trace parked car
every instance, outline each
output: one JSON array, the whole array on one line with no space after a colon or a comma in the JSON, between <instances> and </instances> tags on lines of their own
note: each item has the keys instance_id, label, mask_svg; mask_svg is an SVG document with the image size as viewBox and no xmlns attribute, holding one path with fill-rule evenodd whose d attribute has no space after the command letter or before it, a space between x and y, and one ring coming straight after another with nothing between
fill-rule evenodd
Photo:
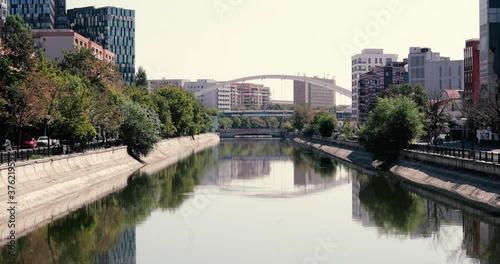
<instances>
[{"instance_id":1,"label":"parked car","mask_svg":"<svg viewBox=\"0 0 500 264\"><path fill-rule=\"evenodd\" d=\"M46 136L40 136L37 140L38 147L39 146L47 146L48 144L48 137Z\"/></svg>"},{"instance_id":2,"label":"parked car","mask_svg":"<svg viewBox=\"0 0 500 264\"><path fill-rule=\"evenodd\" d=\"M38 146L47 146L48 144L48 140L49 140L48 136L40 136L37 140ZM59 146L60 144L58 139L55 139L51 138L50 141L50 146Z\"/></svg>"},{"instance_id":3,"label":"parked car","mask_svg":"<svg viewBox=\"0 0 500 264\"><path fill-rule=\"evenodd\" d=\"M11 140L5 139L0 139L0 150L11 151L12 149L12 145L10 141Z\"/></svg>"},{"instance_id":4,"label":"parked car","mask_svg":"<svg viewBox=\"0 0 500 264\"><path fill-rule=\"evenodd\" d=\"M27 137L29 138L25 138L22 143L22 147L27 148L36 148L38 145L37 140L36 142L35 138L31 138Z\"/></svg>"}]
</instances>

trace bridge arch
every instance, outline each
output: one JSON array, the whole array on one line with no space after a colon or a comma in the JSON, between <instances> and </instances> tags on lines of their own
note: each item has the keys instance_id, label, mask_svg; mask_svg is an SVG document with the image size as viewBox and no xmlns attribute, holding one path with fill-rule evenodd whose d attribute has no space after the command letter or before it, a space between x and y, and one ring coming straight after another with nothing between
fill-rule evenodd
<instances>
[{"instance_id":1,"label":"bridge arch","mask_svg":"<svg viewBox=\"0 0 500 264\"><path fill-rule=\"evenodd\" d=\"M224 86L229 85L235 83L253 80L272 79L290 80L306 82L316 85L321 86L338 93L349 97L353 96L351 90L341 87L337 85L332 82L328 82L324 80L316 78L311 77L299 76L287 75L271 74L269 75L260 75L244 77L216 84L193 94L197 97L201 95L223 87Z\"/></svg>"}]
</instances>

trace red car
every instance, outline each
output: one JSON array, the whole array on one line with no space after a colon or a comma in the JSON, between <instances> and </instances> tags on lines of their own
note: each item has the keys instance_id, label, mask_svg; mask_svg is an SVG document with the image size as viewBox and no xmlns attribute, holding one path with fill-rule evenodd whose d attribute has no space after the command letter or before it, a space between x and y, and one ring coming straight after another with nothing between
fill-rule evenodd
<instances>
[{"instance_id":1,"label":"red car","mask_svg":"<svg viewBox=\"0 0 500 264\"><path fill-rule=\"evenodd\" d=\"M25 138L22 143L22 147L27 148L35 148L39 145L38 144L35 138Z\"/></svg>"}]
</instances>

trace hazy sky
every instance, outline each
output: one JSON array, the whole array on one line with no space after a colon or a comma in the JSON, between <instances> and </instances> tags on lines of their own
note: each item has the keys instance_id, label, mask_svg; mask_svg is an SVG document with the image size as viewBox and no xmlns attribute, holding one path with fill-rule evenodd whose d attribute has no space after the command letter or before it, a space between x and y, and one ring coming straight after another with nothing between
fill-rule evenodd
<instances>
[{"instance_id":1,"label":"hazy sky","mask_svg":"<svg viewBox=\"0 0 500 264\"><path fill-rule=\"evenodd\" d=\"M136 10L136 70L140 65L145 68L149 78L171 78L228 80L246 76L265 74L305 74L309 76L335 76L338 85L350 89L351 77L350 55L364 48L383 48L385 52L399 54L399 60L406 58L410 46L428 47L452 59L462 59L465 40L479 37L479 0L437 0L352 0L348 1L318 0L173 0L162 1L144 0L139 1L121 0L67 0L68 8L88 6L115 6ZM274 89L275 99L292 99L291 85L264 81Z\"/></svg>"}]
</instances>

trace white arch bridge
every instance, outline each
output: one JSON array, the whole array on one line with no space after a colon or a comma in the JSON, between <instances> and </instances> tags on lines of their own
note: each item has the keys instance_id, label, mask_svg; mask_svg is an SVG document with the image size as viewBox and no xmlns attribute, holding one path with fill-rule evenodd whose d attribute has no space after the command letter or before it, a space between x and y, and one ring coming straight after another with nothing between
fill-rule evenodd
<instances>
[{"instance_id":1,"label":"white arch bridge","mask_svg":"<svg viewBox=\"0 0 500 264\"><path fill-rule=\"evenodd\" d=\"M311 77L288 75L273 74L269 75L264 75L250 76L231 80L224 82L218 83L214 85L193 94L197 97L201 95L234 83L243 82L253 80L275 79L278 80L290 80L306 82L331 90L345 96L349 97L353 96L351 90L341 87L335 84L332 80L328 80Z\"/></svg>"}]
</instances>

